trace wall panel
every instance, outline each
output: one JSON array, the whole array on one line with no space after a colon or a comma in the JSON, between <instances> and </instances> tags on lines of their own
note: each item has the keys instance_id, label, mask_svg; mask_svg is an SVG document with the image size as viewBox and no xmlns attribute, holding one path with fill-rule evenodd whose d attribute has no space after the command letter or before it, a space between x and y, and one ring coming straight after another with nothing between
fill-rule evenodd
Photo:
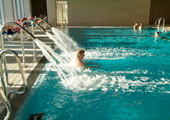
<instances>
[{"instance_id":1,"label":"wall panel","mask_svg":"<svg viewBox=\"0 0 170 120\"><path fill-rule=\"evenodd\" d=\"M149 23L151 24L155 24L155 20L161 17L164 17L166 21L165 20L165 24L170 24L170 0L151 0L151 5L150 14L150 18Z\"/></svg>"},{"instance_id":2,"label":"wall panel","mask_svg":"<svg viewBox=\"0 0 170 120\"><path fill-rule=\"evenodd\" d=\"M148 25L149 23L150 4L150 0L68 0L68 9L69 25L86 26L100 26L123 25L133 25L135 21L142 22L145 24L143 25Z\"/></svg>"}]
</instances>

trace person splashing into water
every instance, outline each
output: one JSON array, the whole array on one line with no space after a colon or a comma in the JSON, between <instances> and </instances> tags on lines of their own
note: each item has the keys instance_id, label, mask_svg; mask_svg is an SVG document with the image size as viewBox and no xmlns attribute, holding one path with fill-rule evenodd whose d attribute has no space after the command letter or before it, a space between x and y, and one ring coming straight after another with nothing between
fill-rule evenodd
<instances>
[{"instance_id":1,"label":"person splashing into water","mask_svg":"<svg viewBox=\"0 0 170 120\"><path fill-rule=\"evenodd\" d=\"M85 51L83 49L79 49L77 52L77 57L76 55L77 59L76 57L76 63L77 67L82 67L91 68L95 68L100 67L100 65L92 66L86 66L86 64L81 60L83 59L85 55ZM97 64L95 63L87 63L90 64Z\"/></svg>"}]
</instances>

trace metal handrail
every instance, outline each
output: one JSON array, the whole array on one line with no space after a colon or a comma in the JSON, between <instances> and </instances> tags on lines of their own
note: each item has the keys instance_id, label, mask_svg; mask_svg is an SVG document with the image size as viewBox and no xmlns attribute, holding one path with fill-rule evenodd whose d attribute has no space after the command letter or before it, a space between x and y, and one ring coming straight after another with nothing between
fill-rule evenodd
<instances>
[{"instance_id":1,"label":"metal handrail","mask_svg":"<svg viewBox=\"0 0 170 120\"><path fill-rule=\"evenodd\" d=\"M163 29L164 31L165 22L165 18L161 17L162 18L159 18L157 27L157 31L159 31L161 20L163 20Z\"/></svg>"},{"instance_id":2,"label":"metal handrail","mask_svg":"<svg viewBox=\"0 0 170 120\"><path fill-rule=\"evenodd\" d=\"M158 26L158 24L157 24L159 20L160 19L156 19L155 21L155 25Z\"/></svg>"},{"instance_id":3,"label":"metal handrail","mask_svg":"<svg viewBox=\"0 0 170 120\"><path fill-rule=\"evenodd\" d=\"M67 28L66 19L64 17L61 21L61 29L66 28ZM65 27L63 23L65 22Z\"/></svg>"},{"instance_id":4,"label":"metal handrail","mask_svg":"<svg viewBox=\"0 0 170 120\"><path fill-rule=\"evenodd\" d=\"M4 42L2 34L4 29L5 29L6 26L12 25L16 26L20 28L21 40L22 49L23 59L23 65L25 68L25 53L24 49L23 36L23 31L27 33L32 39L33 40L35 40L37 38L33 36L33 35L20 25L14 22L8 22L10 23L5 23L2 27L0 32L1 38L1 48L3 51L4 47ZM34 50L35 51L35 47ZM33 53L35 54L35 52Z\"/></svg>"},{"instance_id":5,"label":"metal handrail","mask_svg":"<svg viewBox=\"0 0 170 120\"><path fill-rule=\"evenodd\" d=\"M12 112L12 107L4 92L0 87L0 95L7 109L7 114L4 119L5 120L9 120L10 117Z\"/></svg>"},{"instance_id":6,"label":"metal handrail","mask_svg":"<svg viewBox=\"0 0 170 120\"><path fill-rule=\"evenodd\" d=\"M3 75L4 75L3 71L4 73L5 71L5 75L9 75L7 73L7 69L5 70L3 70L2 64L3 66L2 61L4 61L4 59L2 59L2 57L5 53L10 52L14 55L18 63L18 64L21 74L23 81L24 86L24 90L22 91L18 91L20 92L13 91L13 90L8 92L10 96L11 93L19 94L23 94L26 93L28 89L28 85L26 79L25 80L25 75L22 67L20 59L18 55L15 51L9 49L3 50L0 52L0 72L1 78L2 88L5 93L5 95L7 95L6 90L4 78ZM7 78L9 77L5 76L7 82Z\"/></svg>"},{"instance_id":7,"label":"metal handrail","mask_svg":"<svg viewBox=\"0 0 170 120\"><path fill-rule=\"evenodd\" d=\"M42 31L46 32L46 30L44 28L34 21L29 19L25 20L21 23L21 26L25 26L23 25L27 22L31 22L31 27L32 35L34 35L34 25L33 27L34 24L39 27ZM33 51L34 57L34 61L36 61L36 53L35 48L36 50L35 44L35 40L33 40Z\"/></svg>"},{"instance_id":8,"label":"metal handrail","mask_svg":"<svg viewBox=\"0 0 170 120\"><path fill-rule=\"evenodd\" d=\"M10 23L5 23L1 28L0 32L1 40L1 50L4 50L4 42L3 35L2 34L6 26L11 25L12 25L16 26L20 28L21 40L22 50L23 58L22 56L23 60L23 67L25 67L25 53L24 49L23 36L23 31L27 33L32 39L33 40L35 40L37 38L35 37L24 28L20 25L14 22L8 22ZM6 58L3 54L3 58L4 62L3 60L4 64L4 70L7 71L6 62ZM36 59L35 56L35 46L34 49L34 61ZM6 78L7 76L8 77L8 73L6 71ZM8 78L7 78L7 82L9 85Z\"/></svg>"},{"instance_id":9,"label":"metal handrail","mask_svg":"<svg viewBox=\"0 0 170 120\"><path fill-rule=\"evenodd\" d=\"M52 25L48 23L48 22L41 18L35 18L34 20L36 23L37 20L41 20L47 24L51 29Z\"/></svg>"}]
</instances>

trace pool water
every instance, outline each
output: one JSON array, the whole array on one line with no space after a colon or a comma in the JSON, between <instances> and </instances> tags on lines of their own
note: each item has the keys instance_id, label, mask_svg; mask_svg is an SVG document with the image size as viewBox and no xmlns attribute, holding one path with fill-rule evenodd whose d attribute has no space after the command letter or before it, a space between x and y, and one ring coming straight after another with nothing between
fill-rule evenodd
<instances>
[{"instance_id":1,"label":"pool water","mask_svg":"<svg viewBox=\"0 0 170 120\"><path fill-rule=\"evenodd\" d=\"M78 43L79 47L85 49L85 56L84 61L88 63L96 63L102 66L100 68L88 69L76 69L77 74L74 78L70 78L69 81L62 82L56 72L52 67L51 63L47 63L33 87L22 107L14 120L25 120L29 119L30 114L36 114L41 112L45 113L44 120L126 120L166 120L170 119L169 109L170 110L170 61L170 41L159 38L155 38L153 35L156 30L153 28L145 28L141 31L130 28L70 28L68 32L70 37L74 39ZM161 35L166 35L162 33Z\"/></svg>"}]
</instances>

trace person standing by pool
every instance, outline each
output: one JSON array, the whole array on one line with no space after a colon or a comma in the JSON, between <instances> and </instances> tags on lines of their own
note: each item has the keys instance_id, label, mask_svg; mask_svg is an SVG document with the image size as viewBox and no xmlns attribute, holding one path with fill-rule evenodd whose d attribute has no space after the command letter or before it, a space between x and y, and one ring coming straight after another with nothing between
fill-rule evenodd
<instances>
[{"instance_id":1,"label":"person standing by pool","mask_svg":"<svg viewBox=\"0 0 170 120\"><path fill-rule=\"evenodd\" d=\"M77 57L76 55L77 59L76 57L76 63L77 67L82 67L91 68L95 68L100 67L100 65L92 66L86 66L86 64L81 60L83 59L85 55L85 51L83 49L79 49L77 52ZM95 64L94 62L93 64Z\"/></svg>"}]
</instances>

